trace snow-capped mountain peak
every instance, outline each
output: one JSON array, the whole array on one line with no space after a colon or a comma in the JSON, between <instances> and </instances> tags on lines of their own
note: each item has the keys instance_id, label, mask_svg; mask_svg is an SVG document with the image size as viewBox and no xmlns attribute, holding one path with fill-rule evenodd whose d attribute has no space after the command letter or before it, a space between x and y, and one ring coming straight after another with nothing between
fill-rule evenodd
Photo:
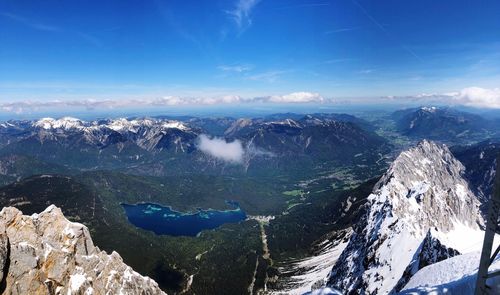
<instances>
[{"instance_id":1,"label":"snow-capped mountain peak","mask_svg":"<svg viewBox=\"0 0 500 295\"><path fill-rule=\"evenodd\" d=\"M459 161L455 159L446 146L423 140L415 147L401 153L375 187L376 191L369 198L375 201L380 201L388 198L391 203L393 212L402 217L409 215L418 216L418 226L431 227L436 227L446 231L453 229L453 223L458 220L472 227L477 227L478 215L474 213L478 202L468 187L467 183L462 177L465 168ZM434 198L428 198L430 194Z\"/></svg>"},{"instance_id":2,"label":"snow-capped mountain peak","mask_svg":"<svg viewBox=\"0 0 500 295\"><path fill-rule=\"evenodd\" d=\"M32 126L35 127L47 130L60 129L69 130L73 129L80 130L96 130L106 128L119 132L137 132L139 128L144 127L150 128L154 126L158 126L163 129L178 129L183 131L187 131L191 128L179 121L167 120L157 120L145 118L146 119L131 119L121 118L110 120L106 120L103 122L96 121L88 122L72 117L65 117L58 119L47 117L48 118L43 118L33 122Z\"/></svg>"},{"instance_id":3,"label":"snow-capped mountain peak","mask_svg":"<svg viewBox=\"0 0 500 295\"><path fill-rule=\"evenodd\" d=\"M464 169L463 165L455 159L446 146L423 140L415 147L400 154L386 173L375 186L373 192L368 198L365 214L357 225L349 243L333 268L329 278L329 285L336 287L350 294L362 291L367 294L389 294L401 288L407 281L422 265L421 260L425 260L425 264L430 264L451 256L468 251L474 251L480 244L482 233L479 226L482 222L478 202L462 176ZM444 253L440 256L429 252Z\"/></svg>"},{"instance_id":4,"label":"snow-capped mountain peak","mask_svg":"<svg viewBox=\"0 0 500 295\"><path fill-rule=\"evenodd\" d=\"M68 139L76 141L76 144L89 144L100 148L115 144L121 144L127 142L149 151L167 149L173 149L176 151L182 151L191 150L194 145L194 139L199 134L200 130L191 127L187 124L179 121L163 119L140 118L134 119L121 118L90 121L85 121L70 117L64 117L59 119L49 118L44 118L29 123L24 136L33 136L42 143L51 140L61 142Z\"/></svg>"},{"instance_id":5,"label":"snow-capped mountain peak","mask_svg":"<svg viewBox=\"0 0 500 295\"><path fill-rule=\"evenodd\" d=\"M190 128L183 123L178 121L167 121L169 122L164 122L162 125L163 128L170 129L178 129L184 131L186 131L190 129Z\"/></svg>"},{"instance_id":6,"label":"snow-capped mountain peak","mask_svg":"<svg viewBox=\"0 0 500 295\"><path fill-rule=\"evenodd\" d=\"M134 122L134 120L130 121L124 118L121 118L113 120L108 124L103 125L115 131L129 130L130 131L134 129L131 129L138 126L137 121Z\"/></svg>"},{"instance_id":7,"label":"snow-capped mountain peak","mask_svg":"<svg viewBox=\"0 0 500 295\"><path fill-rule=\"evenodd\" d=\"M432 113L436 111L437 109L438 108L434 106L430 107L425 107L425 106L421 108L421 110L427 112Z\"/></svg>"},{"instance_id":8,"label":"snow-capped mountain peak","mask_svg":"<svg viewBox=\"0 0 500 295\"><path fill-rule=\"evenodd\" d=\"M123 118L112 120L110 122L105 124L99 125L99 127L104 128L108 128L118 132L130 132L137 133L138 129L142 127L151 128L157 126L161 129L178 129L184 131L188 131L191 129L186 125L180 121L166 120L140 119L134 119L130 120Z\"/></svg>"},{"instance_id":9,"label":"snow-capped mountain peak","mask_svg":"<svg viewBox=\"0 0 500 295\"><path fill-rule=\"evenodd\" d=\"M48 118L43 118L33 123L33 126L36 127L48 130L53 129L80 129L84 127L84 122L76 118L70 117L65 117L58 119L47 117Z\"/></svg>"},{"instance_id":10,"label":"snow-capped mountain peak","mask_svg":"<svg viewBox=\"0 0 500 295\"><path fill-rule=\"evenodd\" d=\"M154 126L157 124L161 124L161 121L146 118L144 119L133 119L129 120L125 118L119 118L117 119L111 120L102 124L96 126L98 128L108 128L118 132L129 132L136 133L139 128L144 127L149 128ZM95 125L95 121L94 124Z\"/></svg>"}]
</instances>

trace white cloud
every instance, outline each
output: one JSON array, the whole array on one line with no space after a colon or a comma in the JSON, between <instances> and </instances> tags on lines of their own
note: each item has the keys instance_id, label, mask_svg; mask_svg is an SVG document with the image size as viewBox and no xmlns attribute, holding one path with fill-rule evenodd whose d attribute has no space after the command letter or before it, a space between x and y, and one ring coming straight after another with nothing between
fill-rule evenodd
<instances>
[{"instance_id":1,"label":"white cloud","mask_svg":"<svg viewBox=\"0 0 500 295\"><path fill-rule=\"evenodd\" d=\"M79 108L85 108L90 110L97 109L111 109L133 107L150 107L173 106L186 106L227 104L252 103L307 103L316 102L320 103L328 101L318 93L306 92L296 92L291 94L270 96L252 97L244 97L236 95L224 95L212 97L192 97L166 96L158 98L144 98L113 100L97 100L93 99L79 100L61 100L39 101L32 101L28 100L22 101L6 102L0 103L0 110L7 112L23 113L48 108L68 108L72 107Z\"/></svg>"},{"instance_id":2,"label":"white cloud","mask_svg":"<svg viewBox=\"0 0 500 295\"><path fill-rule=\"evenodd\" d=\"M199 150L217 159L232 163L242 163L245 151L241 141L237 140L227 143L225 139L215 137L211 138L204 134L203 134L198 137L198 144L197 146Z\"/></svg>"},{"instance_id":3,"label":"white cloud","mask_svg":"<svg viewBox=\"0 0 500 295\"><path fill-rule=\"evenodd\" d=\"M247 28L252 25L252 20L251 15L254 8L261 0L238 0L234 9L226 12L235 23L240 31L241 32Z\"/></svg>"},{"instance_id":4,"label":"white cloud","mask_svg":"<svg viewBox=\"0 0 500 295\"><path fill-rule=\"evenodd\" d=\"M469 87L463 89L457 94L453 96L456 101L461 104L468 106L487 108L500 108L500 88L488 89L477 87Z\"/></svg>"},{"instance_id":5,"label":"white cloud","mask_svg":"<svg viewBox=\"0 0 500 295\"><path fill-rule=\"evenodd\" d=\"M456 92L436 93L425 93L409 96L391 96L383 97L392 101L397 100L402 102L407 101L423 103L429 103L449 105L460 105L481 108L493 108L500 109L500 88L494 88L490 89L478 87L468 87Z\"/></svg>"},{"instance_id":6,"label":"white cloud","mask_svg":"<svg viewBox=\"0 0 500 295\"><path fill-rule=\"evenodd\" d=\"M176 96L164 96L166 97L159 98L152 102L152 104L159 105L178 105L185 104L184 99ZM146 100L145 103L147 104Z\"/></svg>"},{"instance_id":7,"label":"white cloud","mask_svg":"<svg viewBox=\"0 0 500 295\"><path fill-rule=\"evenodd\" d=\"M240 97L241 96L233 95L226 95L221 97L221 102L224 103L237 103L242 101L245 100Z\"/></svg>"},{"instance_id":8,"label":"white cloud","mask_svg":"<svg viewBox=\"0 0 500 295\"><path fill-rule=\"evenodd\" d=\"M270 96L269 101L277 103L310 103L315 102L320 103L324 102L324 98L318 93L304 92L296 92L281 96Z\"/></svg>"},{"instance_id":9,"label":"white cloud","mask_svg":"<svg viewBox=\"0 0 500 295\"><path fill-rule=\"evenodd\" d=\"M179 105L205 105L226 104L230 104L250 101L254 100L252 98L248 99L243 98L237 95L222 95L224 96L212 97L195 97L197 98L189 97L185 97L169 96L154 100L153 104L161 106L162 105L172 105L170 106ZM148 105L148 101L146 99L143 103L143 105Z\"/></svg>"}]
</instances>

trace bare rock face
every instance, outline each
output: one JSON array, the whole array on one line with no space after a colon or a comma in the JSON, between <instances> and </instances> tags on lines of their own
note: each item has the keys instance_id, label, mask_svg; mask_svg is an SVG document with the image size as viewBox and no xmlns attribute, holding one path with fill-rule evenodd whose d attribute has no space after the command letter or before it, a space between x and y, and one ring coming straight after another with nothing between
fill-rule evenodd
<instances>
[{"instance_id":1,"label":"bare rock face","mask_svg":"<svg viewBox=\"0 0 500 295\"><path fill-rule=\"evenodd\" d=\"M0 293L7 294L164 294L159 288L156 282L149 278L141 276L124 263L118 253L114 252L110 255L94 246L87 227L81 224L68 221L63 215L60 209L52 205L41 213L30 216L23 215L18 209L11 207L3 208L0 213Z\"/></svg>"},{"instance_id":2,"label":"bare rock face","mask_svg":"<svg viewBox=\"0 0 500 295\"><path fill-rule=\"evenodd\" d=\"M458 220L471 226L475 226L479 222L483 222L477 214L478 200L469 188L463 176L465 169L463 165L454 157L446 146L425 140L423 140L415 147L406 151L402 152L376 186L374 195L372 199L382 196L391 201L392 212L398 216L412 216L415 222L424 230L423 234L425 235L428 227L436 227L446 231L453 229L454 223Z\"/></svg>"},{"instance_id":3,"label":"bare rock face","mask_svg":"<svg viewBox=\"0 0 500 295\"><path fill-rule=\"evenodd\" d=\"M5 275L4 271L6 270L6 267L8 263L9 247L9 242L6 235L4 234L0 234L0 278L3 278ZM2 229L1 227L0 230Z\"/></svg>"}]
</instances>

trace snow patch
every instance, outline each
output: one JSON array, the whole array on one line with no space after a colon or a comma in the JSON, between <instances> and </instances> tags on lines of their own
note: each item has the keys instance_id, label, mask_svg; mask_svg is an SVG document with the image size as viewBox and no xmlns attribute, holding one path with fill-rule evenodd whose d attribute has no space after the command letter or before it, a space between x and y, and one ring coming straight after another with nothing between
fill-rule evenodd
<instances>
[{"instance_id":1,"label":"snow patch","mask_svg":"<svg viewBox=\"0 0 500 295\"><path fill-rule=\"evenodd\" d=\"M163 123L162 127L169 129L174 129L185 130L183 131L190 129L182 123L177 121L171 121L169 122Z\"/></svg>"},{"instance_id":2,"label":"snow patch","mask_svg":"<svg viewBox=\"0 0 500 295\"><path fill-rule=\"evenodd\" d=\"M437 109L437 108L433 106L434 107L423 107L420 109L427 112L434 113Z\"/></svg>"},{"instance_id":3,"label":"snow patch","mask_svg":"<svg viewBox=\"0 0 500 295\"><path fill-rule=\"evenodd\" d=\"M342 295L342 293L334 289L327 287L325 288L323 288L312 291L304 294L305 295Z\"/></svg>"},{"instance_id":4,"label":"snow patch","mask_svg":"<svg viewBox=\"0 0 500 295\"><path fill-rule=\"evenodd\" d=\"M331 270L333 266L347 245L348 241L335 244L328 241L323 242L326 246L321 250L319 255L310 257L293 263L287 270L302 270L300 275L295 275L291 277L289 282L280 290L274 294L300 295L312 291L313 286L320 282L321 284L317 287L324 286ZM336 293L309 293L312 294L338 294Z\"/></svg>"},{"instance_id":5,"label":"snow patch","mask_svg":"<svg viewBox=\"0 0 500 295\"><path fill-rule=\"evenodd\" d=\"M473 228L461 222L455 221L453 224L453 229L447 233L433 229L431 229L431 234L435 237L443 244L458 251L462 254L470 253L471 252L480 251L482 247L485 232L477 228ZM500 235L495 235L494 247L495 246L500 244Z\"/></svg>"},{"instance_id":6,"label":"snow patch","mask_svg":"<svg viewBox=\"0 0 500 295\"><path fill-rule=\"evenodd\" d=\"M58 128L67 129L79 129L83 128L83 121L80 120L76 118L70 117L64 117L60 119L47 118L43 118L35 122L32 126L40 128L47 130L52 129L60 129Z\"/></svg>"},{"instance_id":7,"label":"snow patch","mask_svg":"<svg viewBox=\"0 0 500 295\"><path fill-rule=\"evenodd\" d=\"M455 187L457 196L463 201L466 200L467 196L467 192L465 187L463 186L465 185L459 184L457 183Z\"/></svg>"},{"instance_id":8,"label":"snow patch","mask_svg":"<svg viewBox=\"0 0 500 295\"><path fill-rule=\"evenodd\" d=\"M473 294L475 286L481 252L473 252L463 255L459 255L425 267L418 271L410 280L399 294L403 295L432 294L442 294L465 295ZM493 288L491 294L500 294L500 277L496 277L488 280L487 284ZM489 272L500 271L500 256L497 257L489 268Z\"/></svg>"},{"instance_id":9,"label":"snow patch","mask_svg":"<svg viewBox=\"0 0 500 295\"><path fill-rule=\"evenodd\" d=\"M76 267L76 273L70 276L68 292L67 293L68 295L75 294L79 294L80 290L89 279L86 277L84 272L82 268L80 267ZM88 294L87 291L86 294Z\"/></svg>"}]
</instances>

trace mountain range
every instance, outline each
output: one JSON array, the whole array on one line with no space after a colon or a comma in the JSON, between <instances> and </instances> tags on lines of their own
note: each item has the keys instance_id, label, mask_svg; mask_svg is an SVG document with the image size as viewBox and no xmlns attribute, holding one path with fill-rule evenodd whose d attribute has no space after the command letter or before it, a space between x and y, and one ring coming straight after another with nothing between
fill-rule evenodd
<instances>
[{"instance_id":1,"label":"mountain range","mask_svg":"<svg viewBox=\"0 0 500 295\"><path fill-rule=\"evenodd\" d=\"M188 119L184 121L165 119L123 119L84 121L68 117L57 119L46 118L32 121L9 121L0 125L0 157L29 157L53 167L65 173L61 168L81 170L118 170L135 174L160 176L199 173L207 174L274 175L297 171L297 177L302 177L314 171L324 171L329 169L325 165L352 165L353 163L370 167L376 167L380 160L390 149L390 144L384 139L368 128L359 126L352 122L369 125L362 120L348 115L308 115L296 120L288 118L279 120L265 119ZM235 144L235 160L228 161L224 150L219 154L214 155L214 145L217 140ZM220 129L211 134L216 124ZM202 143L200 139L205 136L209 139Z\"/></svg>"},{"instance_id":2,"label":"mountain range","mask_svg":"<svg viewBox=\"0 0 500 295\"><path fill-rule=\"evenodd\" d=\"M85 121L73 118L7 121L0 125L0 205L16 207L26 214L38 214L52 204L60 208L66 217L87 227L94 243L107 252L117 251L126 263L139 273L151 277L163 291L173 294L225 294L244 293L299 294L339 289L348 294L392 294L426 290L422 278L429 278L434 271L476 259L481 243L487 202L492 191L496 161L500 146L495 138L494 121L452 109L423 107L376 118L363 119L343 114L277 114L259 118L221 118L171 117L112 119ZM210 210L231 210L228 200L234 201L248 216L247 220L200 232L196 237L159 235L132 225L123 208L123 204L157 204L187 215ZM433 283L440 286L449 286L449 279L442 277ZM464 273L474 276L474 270L464 268ZM426 134L437 141L425 140Z\"/></svg>"}]
</instances>

